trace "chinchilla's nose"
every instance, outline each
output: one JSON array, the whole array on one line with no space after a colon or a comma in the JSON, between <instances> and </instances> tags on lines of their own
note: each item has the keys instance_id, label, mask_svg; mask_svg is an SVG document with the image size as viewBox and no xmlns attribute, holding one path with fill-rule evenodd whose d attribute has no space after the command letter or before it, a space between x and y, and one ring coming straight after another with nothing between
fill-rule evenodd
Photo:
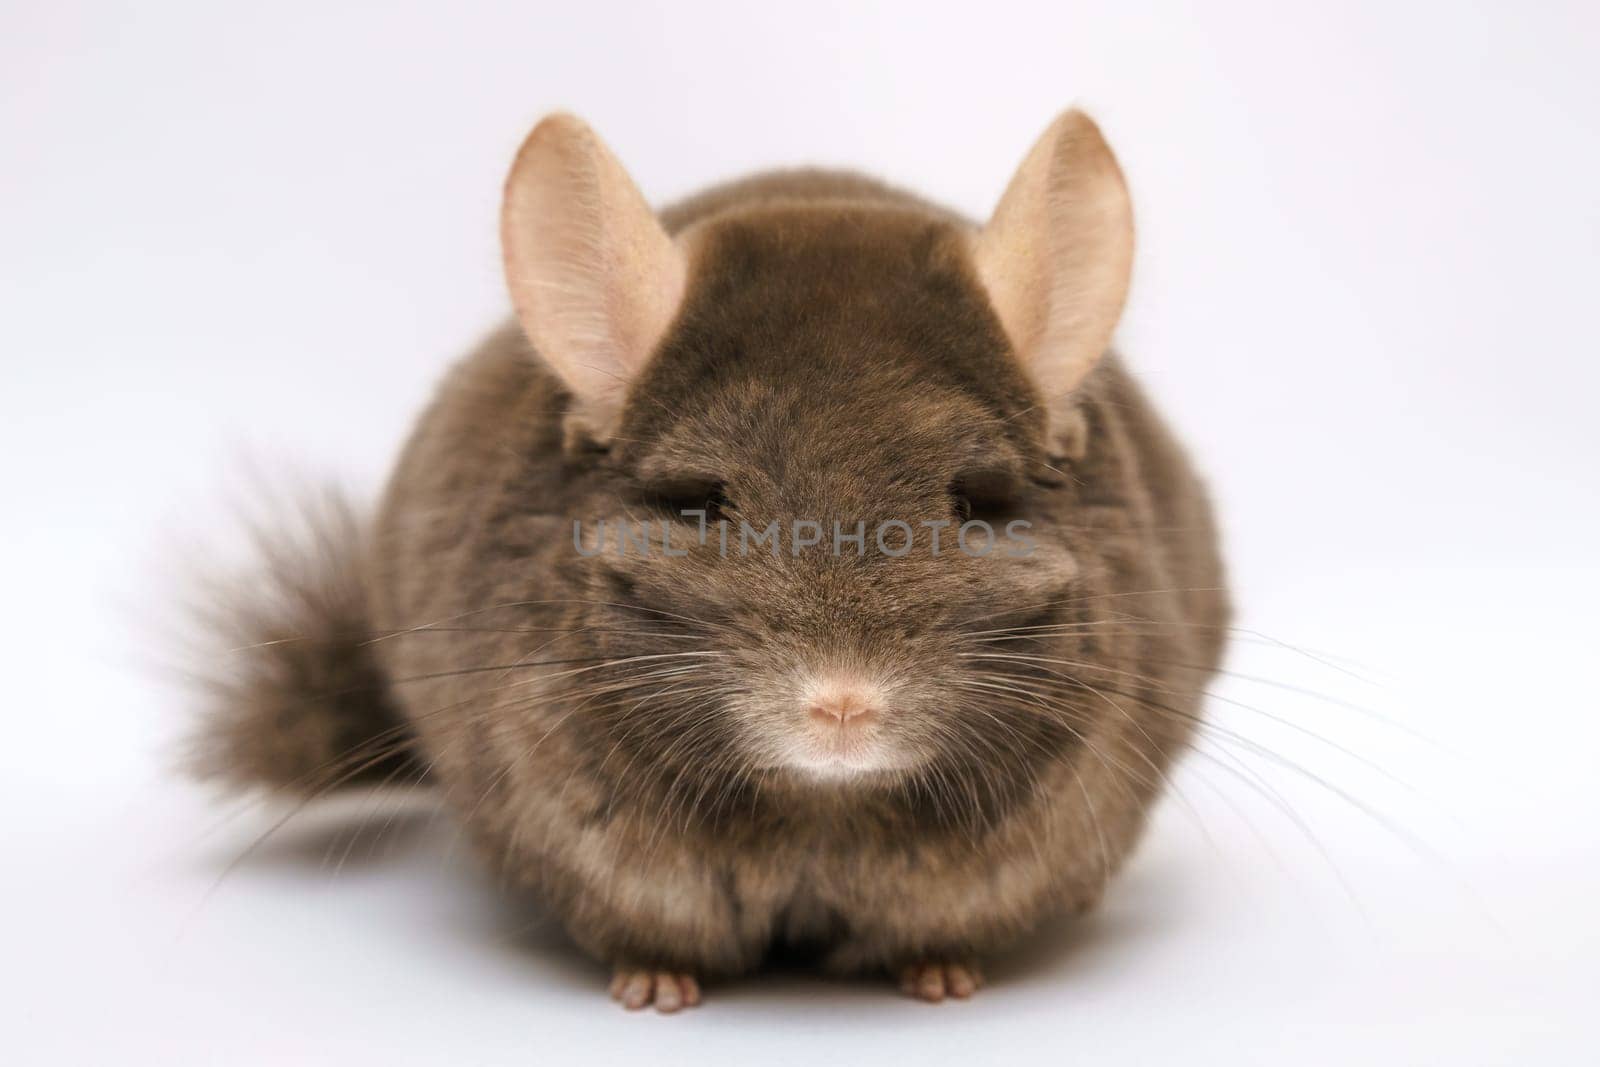
<instances>
[{"instance_id":1,"label":"chinchilla's nose","mask_svg":"<svg viewBox=\"0 0 1600 1067\"><path fill-rule=\"evenodd\" d=\"M806 704L808 715L821 724L831 726L861 726L881 712L882 695L876 687L865 683L841 679L825 679L813 688L807 696Z\"/></svg>"}]
</instances>

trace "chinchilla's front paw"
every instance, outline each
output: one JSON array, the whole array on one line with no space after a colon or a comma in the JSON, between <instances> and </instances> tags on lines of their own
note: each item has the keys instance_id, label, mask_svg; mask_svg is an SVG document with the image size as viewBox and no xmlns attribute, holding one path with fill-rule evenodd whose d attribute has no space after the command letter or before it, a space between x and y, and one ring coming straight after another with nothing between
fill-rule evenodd
<instances>
[{"instance_id":1,"label":"chinchilla's front paw","mask_svg":"<svg viewBox=\"0 0 1600 1067\"><path fill-rule=\"evenodd\" d=\"M918 999L931 1003L942 1002L947 996L966 1000L984 984L982 974L975 964L931 961L907 965L900 973L900 984L902 991Z\"/></svg>"},{"instance_id":2,"label":"chinchilla's front paw","mask_svg":"<svg viewBox=\"0 0 1600 1067\"><path fill-rule=\"evenodd\" d=\"M687 973L617 966L610 987L610 996L628 1010L639 1010L653 1005L658 1012L671 1013L687 1007L697 1006L701 1001L701 992L697 978Z\"/></svg>"}]
</instances>

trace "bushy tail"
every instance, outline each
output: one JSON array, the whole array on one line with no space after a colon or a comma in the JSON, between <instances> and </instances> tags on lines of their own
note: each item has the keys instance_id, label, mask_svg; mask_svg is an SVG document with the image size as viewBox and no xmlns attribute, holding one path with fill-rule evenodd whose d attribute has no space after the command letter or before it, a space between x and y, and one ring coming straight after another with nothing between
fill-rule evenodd
<instances>
[{"instance_id":1,"label":"bushy tail","mask_svg":"<svg viewBox=\"0 0 1600 1067\"><path fill-rule=\"evenodd\" d=\"M340 494L328 491L301 502L288 529L251 528L257 563L246 575L204 582L198 612L204 642L211 650L196 673L205 697L200 723L190 741L187 766L199 777L237 788L264 787L289 795L311 796L352 785L412 781L421 775L410 735L376 657L363 580L364 534L352 508Z\"/></svg>"}]
</instances>

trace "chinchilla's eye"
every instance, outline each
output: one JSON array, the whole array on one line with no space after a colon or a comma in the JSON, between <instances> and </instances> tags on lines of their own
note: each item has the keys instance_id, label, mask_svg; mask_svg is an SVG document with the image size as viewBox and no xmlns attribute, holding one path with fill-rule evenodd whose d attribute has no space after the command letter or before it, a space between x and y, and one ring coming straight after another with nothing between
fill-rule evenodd
<instances>
[{"instance_id":1,"label":"chinchilla's eye","mask_svg":"<svg viewBox=\"0 0 1600 1067\"><path fill-rule=\"evenodd\" d=\"M732 505L727 496L725 487L723 483L718 482L713 484L700 496L701 506L706 512L706 521L711 522L721 521L726 512L732 509Z\"/></svg>"},{"instance_id":2,"label":"chinchilla's eye","mask_svg":"<svg viewBox=\"0 0 1600 1067\"><path fill-rule=\"evenodd\" d=\"M1009 472L980 470L966 473L953 480L947 489L956 521L961 524L974 519L989 521L1010 517L1020 509L1019 490L1016 480Z\"/></svg>"},{"instance_id":3,"label":"chinchilla's eye","mask_svg":"<svg viewBox=\"0 0 1600 1067\"><path fill-rule=\"evenodd\" d=\"M706 522L719 522L732 507L726 493L725 485L720 481L695 479L661 483L643 488L641 495L650 505L673 516L698 519L698 514L685 514L704 512Z\"/></svg>"}]
</instances>

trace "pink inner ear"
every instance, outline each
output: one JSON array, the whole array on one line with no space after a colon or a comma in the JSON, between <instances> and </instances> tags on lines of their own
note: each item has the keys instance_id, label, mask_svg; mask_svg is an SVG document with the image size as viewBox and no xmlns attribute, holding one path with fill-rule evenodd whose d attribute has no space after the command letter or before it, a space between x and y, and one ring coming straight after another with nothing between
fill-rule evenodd
<instances>
[{"instance_id":1,"label":"pink inner ear","mask_svg":"<svg viewBox=\"0 0 1600 1067\"><path fill-rule=\"evenodd\" d=\"M1126 295L1132 256L1132 210L1118 164L1094 124L1080 112L1070 111L1059 117L1036 143L1013 178L987 227L974 239L974 266L1025 369L1049 402L1070 393L1096 363L1110 341Z\"/></svg>"},{"instance_id":2,"label":"pink inner ear","mask_svg":"<svg viewBox=\"0 0 1600 1067\"><path fill-rule=\"evenodd\" d=\"M669 326L682 300L686 271L684 254L667 234L619 162L586 125L572 116L554 115L540 123L525 142L507 180L502 215L502 243L507 283L522 326L539 356L558 373L576 397L576 415L599 435L608 433L619 412L628 387Z\"/></svg>"}]
</instances>

